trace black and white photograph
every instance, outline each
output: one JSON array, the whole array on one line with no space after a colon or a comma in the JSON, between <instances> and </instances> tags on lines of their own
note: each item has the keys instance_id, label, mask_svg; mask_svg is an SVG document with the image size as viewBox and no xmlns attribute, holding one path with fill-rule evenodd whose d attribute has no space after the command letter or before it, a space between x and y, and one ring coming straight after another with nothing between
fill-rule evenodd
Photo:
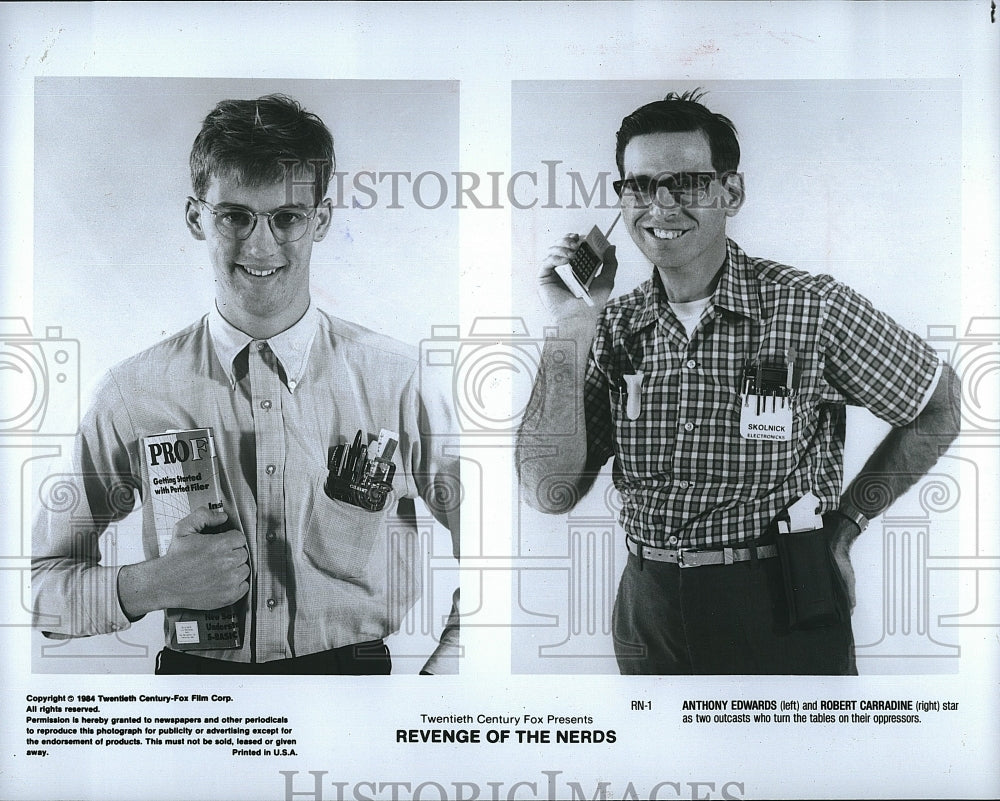
<instances>
[{"instance_id":1,"label":"black and white photograph","mask_svg":"<svg viewBox=\"0 0 1000 801\"><path fill-rule=\"evenodd\" d=\"M990 2L565 2L512 3L3 3L0 321L0 557L0 798L15 801L591 801L784 798L994 798L1000 795L1000 506L1000 196L1000 43Z\"/></svg>"},{"instance_id":2,"label":"black and white photograph","mask_svg":"<svg viewBox=\"0 0 1000 801\"><path fill-rule=\"evenodd\" d=\"M457 157L457 85L446 82L245 82L125 79L38 79L35 86L36 309L59 310L63 330L78 335L82 387L79 431L67 460L35 461L32 588L34 621L42 639L33 651L35 672L281 673L378 674L393 671L392 648L383 641L398 631L424 592L435 525L459 538L458 505L448 501L459 480L450 402L419 367L419 332L410 301L417 275L438 287L438 295L421 309L420 320L449 319L457 307L455 224L417 206L399 221L389 190L376 213L378 177L404 163L415 173L451 174ZM396 661L396 671L456 672L458 663L457 611L439 633L413 630L436 612L426 600ZM425 139L398 135L420 123ZM38 409L41 432L59 433ZM79 242L92 243L82 264Z\"/></svg>"},{"instance_id":3,"label":"black and white photograph","mask_svg":"<svg viewBox=\"0 0 1000 801\"><path fill-rule=\"evenodd\" d=\"M526 557L568 555L568 571L525 573L514 606L527 625L511 629L524 646L511 649L515 671L665 674L819 674L955 672L955 616L961 609L955 572L936 570L924 581L927 558L975 556L974 537L961 537L960 381L951 366L957 341L942 334L961 313L960 231L940 204L960 205L961 94L958 82L813 80L721 82L517 82L513 88L515 167L549 164L554 204L514 217L515 263L536 257L539 301L514 286L530 318L555 327L521 429L517 465L522 483L518 552ZM569 126L573 108L589 107L562 151L532 135L536 127ZM600 273L578 279L561 272L585 249L596 259L600 247L608 248ZM565 627L543 628L544 615L559 614ZM829 540L831 558L804 535ZM794 552L780 534L799 534ZM611 234L588 235L593 222Z\"/></svg>"}]
</instances>

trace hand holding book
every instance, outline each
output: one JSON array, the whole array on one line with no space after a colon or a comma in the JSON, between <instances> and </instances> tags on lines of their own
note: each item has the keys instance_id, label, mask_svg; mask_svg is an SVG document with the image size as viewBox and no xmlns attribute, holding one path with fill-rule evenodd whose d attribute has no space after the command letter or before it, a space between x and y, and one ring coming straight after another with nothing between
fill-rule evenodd
<instances>
[{"instance_id":1,"label":"hand holding book","mask_svg":"<svg viewBox=\"0 0 1000 801\"><path fill-rule=\"evenodd\" d=\"M248 594L249 565L245 536L223 510L223 478L211 428L168 431L143 438L144 472L144 501L156 535L158 557L120 570L118 583L119 597L123 610L132 620L158 608L166 611L169 646L178 650L212 650L240 648L243 644L244 606L236 603Z\"/></svg>"},{"instance_id":2,"label":"hand holding book","mask_svg":"<svg viewBox=\"0 0 1000 801\"><path fill-rule=\"evenodd\" d=\"M122 568L119 578L119 593L124 611L131 618L136 619L149 612L170 607L209 610L229 605L246 595L249 589L249 568L245 537L241 532L227 525L228 517L225 512L209 510L207 506L201 506L175 524L173 537L167 553L156 559Z\"/></svg>"},{"instance_id":3,"label":"hand holding book","mask_svg":"<svg viewBox=\"0 0 1000 801\"><path fill-rule=\"evenodd\" d=\"M210 510L207 506L201 506L175 524L173 538L167 553L159 558L160 567L169 596L163 606L208 610L230 605L244 596L249 590L248 578L250 573L245 535L228 524L226 512Z\"/></svg>"}]
</instances>

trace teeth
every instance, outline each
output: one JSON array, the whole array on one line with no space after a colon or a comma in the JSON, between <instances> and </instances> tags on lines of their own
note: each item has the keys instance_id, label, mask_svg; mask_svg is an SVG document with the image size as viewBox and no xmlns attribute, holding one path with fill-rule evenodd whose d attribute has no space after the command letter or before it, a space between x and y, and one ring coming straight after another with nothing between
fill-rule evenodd
<instances>
[{"instance_id":1,"label":"teeth","mask_svg":"<svg viewBox=\"0 0 1000 801\"><path fill-rule=\"evenodd\" d=\"M246 272L256 277L265 277L270 275L276 272L278 268L274 268L269 270L260 271L252 269L244 265L240 265Z\"/></svg>"},{"instance_id":2,"label":"teeth","mask_svg":"<svg viewBox=\"0 0 1000 801\"><path fill-rule=\"evenodd\" d=\"M671 240L679 237L685 232L677 230L671 230L656 228L652 228L651 231L656 238L666 240Z\"/></svg>"}]
</instances>

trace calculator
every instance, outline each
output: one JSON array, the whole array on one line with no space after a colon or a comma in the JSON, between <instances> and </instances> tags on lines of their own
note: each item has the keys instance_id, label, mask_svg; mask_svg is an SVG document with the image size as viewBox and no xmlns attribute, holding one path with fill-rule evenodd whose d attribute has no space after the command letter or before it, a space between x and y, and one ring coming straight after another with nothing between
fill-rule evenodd
<instances>
[{"instance_id":1,"label":"calculator","mask_svg":"<svg viewBox=\"0 0 1000 801\"><path fill-rule=\"evenodd\" d=\"M569 263L556 267L555 271L576 297L582 299L588 306L593 306L594 302L589 293L589 287L592 281L600 272L604 255L610 245L606 237L598 227L594 226L579 246Z\"/></svg>"}]
</instances>

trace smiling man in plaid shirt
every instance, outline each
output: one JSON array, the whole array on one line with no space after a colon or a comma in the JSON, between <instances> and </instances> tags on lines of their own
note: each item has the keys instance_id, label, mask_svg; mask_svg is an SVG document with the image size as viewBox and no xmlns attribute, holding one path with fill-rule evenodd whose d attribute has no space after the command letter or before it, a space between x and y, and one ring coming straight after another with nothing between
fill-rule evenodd
<instances>
[{"instance_id":1,"label":"smiling man in plaid shirt","mask_svg":"<svg viewBox=\"0 0 1000 801\"><path fill-rule=\"evenodd\" d=\"M958 381L927 345L840 282L746 255L726 234L726 224L745 201L735 126L705 107L697 94L669 95L626 116L617 137L618 193L628 234L655 268L650 279L625 296L608 301L617 264L611 248L602 273L590 286L593 308L579 301L555 273L577 253L581 239L570 234L551 248L539 274L540 291L562 337L547 340L541 370L519 435L517 461L526 500L539 511L565 513L589 490L601 466L614 456L613 477L623 499L621 519L630 550L614 610L614 644L622 673L856 674L850 614L854 604L854 577L848 549L867 524L929 469L958 432ZM792 507L791 529L804 509L820 531L805 542L819 543L820 567L805 584L828 583L831 609L811 626L791 611L782 565L788 570L779 521ZM846 404L862 405L894 427L842 496ZM576 381L544 380L574 361ZM576 493L559 492L569 481Z\"/></svg>"}]
</instances>

